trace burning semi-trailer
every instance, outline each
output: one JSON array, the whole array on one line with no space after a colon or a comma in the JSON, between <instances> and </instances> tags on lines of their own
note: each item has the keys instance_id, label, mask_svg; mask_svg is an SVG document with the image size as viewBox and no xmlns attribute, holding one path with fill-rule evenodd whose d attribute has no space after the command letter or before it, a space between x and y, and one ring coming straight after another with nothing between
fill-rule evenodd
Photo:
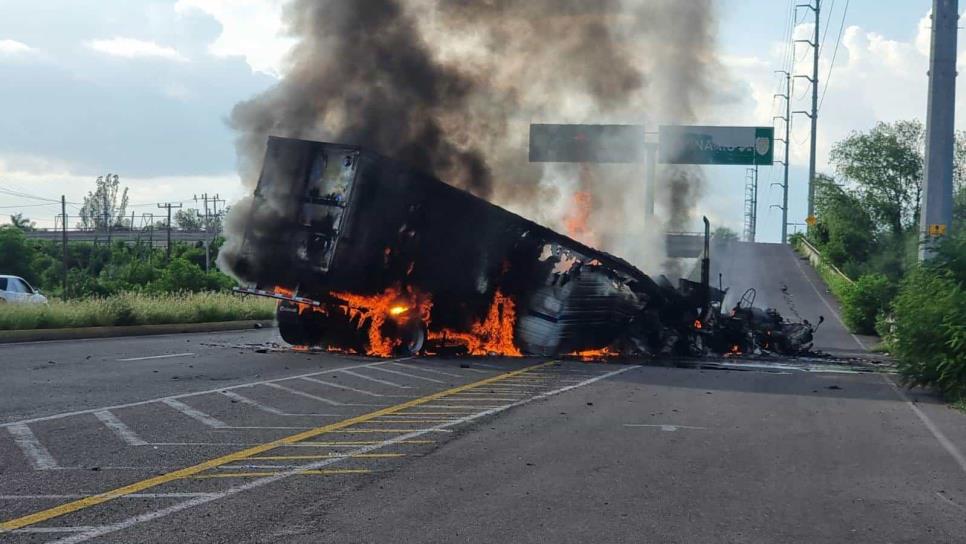
<instances>
[{"instance_id":1,"label":"burning semi-trailer","mask_svg":"<svg viewBox=\"0 0 966 544\"><path fill-rule=\"evenodd\" d=\"M709 286L707 247L700 283L682 279L676 286L662 276L655 280L620 258L585 245L397 162L357 146L271 137L240 247L224 260L231 272L249 286L237 291L276 298L278 327L285 342L299 346L309 345L379 356L421 353L459 353L475 355L668 354L745 353L760 350L793 353L810 348L813 326L786 322L780 315L741 304L722 314L723 291Z\"/></svg>"}]
</instances>

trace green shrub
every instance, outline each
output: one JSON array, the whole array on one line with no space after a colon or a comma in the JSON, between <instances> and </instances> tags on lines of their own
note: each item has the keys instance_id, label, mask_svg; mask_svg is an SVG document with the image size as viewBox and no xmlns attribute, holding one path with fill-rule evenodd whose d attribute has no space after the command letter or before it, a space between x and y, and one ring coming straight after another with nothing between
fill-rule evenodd
<instances>
[{"instance_id":1,"label":"green shrub","mask_svg":"<svg viewBox=\"0 0 966 544\"><path fill-rule=\"evenodd\" d=\"M917 267L907 275L893 304L894 319L891 343L901 373L908 382L915 385L936 386L949 400L966 399L966 232L961 232L943 241L936 256L929 264Z\"/></svg>"},{"instance_id":2,"label":"green shrub","mask_svg":"<svg viewBox=\"0 0 966 544\"><path fill-rule=\"evenodd\" d=\"M275 303L271 300L257 297L245 297L224 293L185 293L170 295L162 294L128 293L107 297L67 301L53 300L49 305L32 305L6 304L0 305L0 330L17 330L126 325L195 323L241 320L270 319L274 316Z\"/></svg>"},{"instance_id":3,"label":"green shrub","mask_svg":"<svg viewBox=\"0 0 966 544\"><path fill-rule=\"evenodd\" d=\"M895 317L895 333L892 344L900 372L910 384L936 386L950 399L966 397L966 293L949 272L932 268L920 268L910 273L904 281L893 305Z\"/></svg>"},{"instance_id":4,"label":"green shrub","mask_svg":"<svg viewBox=\"0 0 966 544\"><path fill-rule=\"evenodd\" d=\"M888 310L889 306L897 291L897 286L885 276L880 274L868 274L861 277L853 285L846 288L842 294L841 301L843 308L843 318L851 331L857 334L875 334L877 320L879 316Z\"/></svg>"}]
</instances>

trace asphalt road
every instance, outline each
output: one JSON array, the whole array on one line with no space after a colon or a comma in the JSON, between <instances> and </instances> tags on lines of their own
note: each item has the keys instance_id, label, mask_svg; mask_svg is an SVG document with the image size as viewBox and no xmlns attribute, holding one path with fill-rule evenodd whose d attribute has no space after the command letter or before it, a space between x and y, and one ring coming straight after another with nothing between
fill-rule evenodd
<instances>
[{"instance_id":1,"label":"asphalt road","mask_svg":"<svg viewBox=\"0 0 966 544\"><path fill-rule=\"evenodd\" d=\"M966 416L921 393L903 393L886 376L854 369L732 362L741 371L517 359L455 360L440 359L385 361L274 348L275 330L9 345L0 346L0 538L0 542L300 542L837 542L965 542L966 536ZM809 313L822 305L832 326L820 332L823 345L857 351L821 300L808 300L804 275L788 275L791 303L770 275L762 276L762 296ZM776 267L794 265L782 248L761 247L765 255L775 250Z\"/></svg>"}]
</instances>

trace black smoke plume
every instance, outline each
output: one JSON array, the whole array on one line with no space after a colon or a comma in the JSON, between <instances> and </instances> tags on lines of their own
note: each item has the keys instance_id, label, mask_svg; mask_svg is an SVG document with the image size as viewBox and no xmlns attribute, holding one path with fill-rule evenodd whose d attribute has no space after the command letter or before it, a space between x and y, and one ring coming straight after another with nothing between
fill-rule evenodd
<instances>
[{"instance_id":1,"label":"black smoke plume","mask_svg":"<svg viewBox=\"0 0 966 544\"><path fill-rule=\"evenodd\" d=\"M654 131L660 122L691 123L707 99L709 67L713 65L713 9L708 0L295 0L285 8L285 27L297 40L277 85L233 109L230 124L240 133L237 144L241 177L248 187L254 187L268 135L273 135L358 144L425 170L452 184L551 226L560 228L575 189L595 191L592 225L607 250L621 253L648 269L660 265L664 249L643 233L663 230L641 222L643 191L641 170L633 167L601 168L595 175L595 187L584 187L577 167L536 165L527 162L527 135L530 122L599 123L646 123ZM228 240L219 262L230 272L246 228L270 233L272 218L290 211L282 201L250 216L250 200L235 205L225 227ZM658 190L672 193L664 211L667 223L685 223L696 202L689 198L674 198L680 188L665 175ZM700 194L695 187L688 186L686 195ZM701 176L687 176L697 185Z\"/></svg>"}]
</instances>

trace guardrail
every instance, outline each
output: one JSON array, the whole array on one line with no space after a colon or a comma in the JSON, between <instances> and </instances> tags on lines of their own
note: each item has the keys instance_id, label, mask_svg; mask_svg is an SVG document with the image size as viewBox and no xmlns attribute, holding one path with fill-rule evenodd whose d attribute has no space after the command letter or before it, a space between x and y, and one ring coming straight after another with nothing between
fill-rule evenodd
<instances>
[{"instance_id":1,"label":"guardrail","mask_svg":"<svg viewBox=\"0 0 966 544\"><path fill-rule=\"evenodd\" d=\"M854 281L846 275L834 265L826 261L817 248L809 242L805 237L800 238L800 248L805 255L809 260L813 267L824 266L835 275L850 285L855 285Z\"/></svg>"}]
</instances>

